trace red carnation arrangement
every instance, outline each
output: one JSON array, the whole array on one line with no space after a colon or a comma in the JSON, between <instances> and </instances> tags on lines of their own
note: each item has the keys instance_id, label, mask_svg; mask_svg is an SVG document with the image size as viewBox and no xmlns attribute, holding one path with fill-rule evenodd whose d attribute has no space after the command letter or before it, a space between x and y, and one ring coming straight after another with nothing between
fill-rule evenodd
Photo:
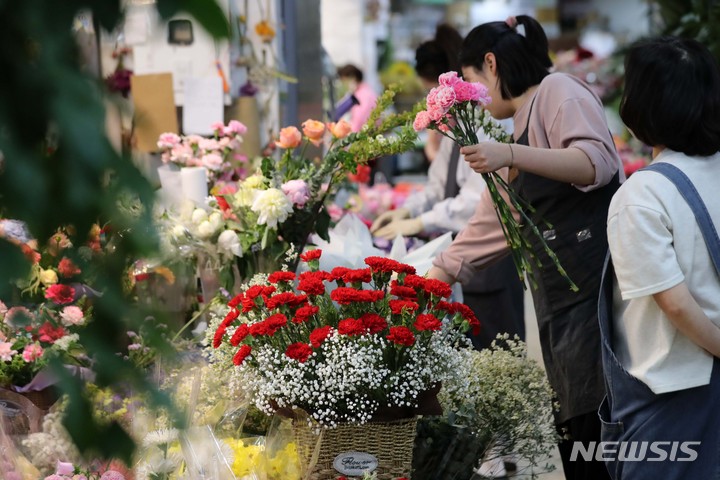
<instances>
[{"instance_id":1,"label":"red carnation arrangement","mask_svg":"<svg viewBox=\"0 0 720 480\"><path fill-rule=\"evenodd\" d=\"M365 261L367 268L355 269L336 267L330 273L318 269L322 250L312 250L300 256L309 270L296 275L292 272L280 271L258 277L249 286L228 302L229 312L215 324L212 346L224 354L220 358L233 359L233 363L249 371L256 380L256 404L269 414L276 408L302 408L326 426L340 420L361 422L369 419L373 405L412 405L423 386L427 389L443 379L436 372L449 368L445 358L450 350L439 350L444 343L458 350L466 348L465 330L480 328L477 319L465 305L448 302L452 291L446 283L418 276L413 267L388 258L368 257ZM289 389L284 382L300 382ZM360 405L369 410L361 412L355 411ZM335 383L334 378L341 378L343 382ZM422 354L411 354L413 348Z\"/></svg>"}]
</instances>

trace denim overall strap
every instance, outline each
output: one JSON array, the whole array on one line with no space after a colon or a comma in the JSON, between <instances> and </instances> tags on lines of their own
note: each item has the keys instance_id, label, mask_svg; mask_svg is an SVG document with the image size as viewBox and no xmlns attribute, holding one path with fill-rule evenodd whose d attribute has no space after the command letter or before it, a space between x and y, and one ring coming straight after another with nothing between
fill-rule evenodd
<instances>
[{"instance_id":1,"label":"denim overall strap","mask_svg":"<svg viewBox=\"0 0 720 480\"><path fill-rule=\"evenodd\" d=\"M663 162L659 162L650 165L642 169L656 172L663 175L675 184L679 192L684 198L694 214L705 241L714 265L720 276L720 238L705 205L695 187L688 177L678 168L671 164Z\"/></svg>"}]
</instances>

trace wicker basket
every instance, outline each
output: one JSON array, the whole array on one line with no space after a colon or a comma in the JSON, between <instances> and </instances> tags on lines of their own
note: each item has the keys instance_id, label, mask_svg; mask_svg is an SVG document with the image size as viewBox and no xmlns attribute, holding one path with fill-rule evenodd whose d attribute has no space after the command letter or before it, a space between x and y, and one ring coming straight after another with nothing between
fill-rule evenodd
<instances>
[{"instance_id":1,"label":"wicker basket","mask_svg":"<svg viewBox=\"0 0 720 480\"><path fill-rule=\"evenodd\" d=\"M363 425L351 424L340 424L336 429L323 429L318 435L304 420L296 420L293 425L293 432L299 451L308 456L309 472L304 478L308 480L334 480L343 475L349 478L360 478L344 474L335 469L333 464L336 457L340 454L350 452L359 452L369 454L376 458L378 462L376 470L378 480L392 480L401 477L410 478L414 442L416 433L417 417L385 422L371 422Z\"/></svg>"}]
</instances>

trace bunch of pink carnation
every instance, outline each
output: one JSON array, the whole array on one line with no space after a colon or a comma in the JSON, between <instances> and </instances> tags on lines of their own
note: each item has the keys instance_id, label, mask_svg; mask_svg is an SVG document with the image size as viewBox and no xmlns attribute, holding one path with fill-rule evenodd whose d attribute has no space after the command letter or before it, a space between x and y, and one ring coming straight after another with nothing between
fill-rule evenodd
<instances>
[{"instance_id":1,"label":"bunch of pink carnation","mask_svg":"<svg viewBox=\"0 0 720 480\"><path fill-rule=\"evenodd\" d=\"M444 129L454 116L453 107L460 104L470 103L473 107L478 105L484 106L490 103L491 99L488 95L488 89L480 83L467 82L459 78L457 72L451 71L439 76L439 86L432 89L426 97L427 109L417 113L413 126L416 132L427 128L435 128Z\"/></svg>"}]
</instances>

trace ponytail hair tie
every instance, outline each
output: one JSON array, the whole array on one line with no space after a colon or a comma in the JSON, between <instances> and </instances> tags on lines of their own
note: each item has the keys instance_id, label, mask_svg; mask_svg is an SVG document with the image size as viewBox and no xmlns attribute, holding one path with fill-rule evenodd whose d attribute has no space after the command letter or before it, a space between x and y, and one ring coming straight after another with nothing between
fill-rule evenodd
<instances>
[{"instance_id":1,"label":"ponytail hair tie","mask_svg":"<svg viewBox=\"0 0 720 480\"><path fill-rule=\"evenodd\" d=\"M509 28L514 29L516 28L518 24L517 20L515 16L508 16L505 22L508 26Z\"/></svg>"}]
</instances>

